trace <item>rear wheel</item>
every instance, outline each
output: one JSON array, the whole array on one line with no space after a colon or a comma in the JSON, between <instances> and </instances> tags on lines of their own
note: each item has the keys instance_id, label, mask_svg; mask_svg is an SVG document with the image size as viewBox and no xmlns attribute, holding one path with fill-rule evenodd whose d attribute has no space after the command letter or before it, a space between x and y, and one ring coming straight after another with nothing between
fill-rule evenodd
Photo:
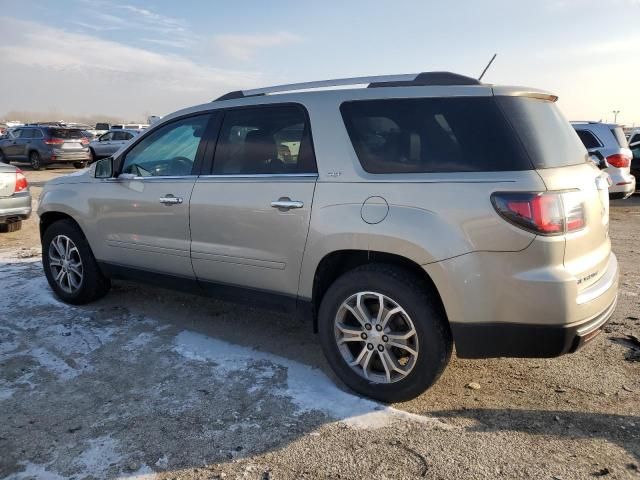
<instances>
[{"instance_id":1,"label":"rear wheel","mask_svg":"<svg viewBox=\"0 0 640 480\"><path fill-rule=\"evenodd\" d=\"M86 166L86 162L74 162L73 165L76 169L81 169L85 167Z\"/></svg>"},{"instance_id":2,"label":"rear wheel","mask_svg":"<svg viewBox=\"0 0 640 480\"><path fill-rule=\"evenodd\" d=\"M422 280L406 270L391 265L371 264L350 271L338 278L325 294L320 307L318 322L321 344L330 365L341 380L358 393L385 402L405 401L416 397L436 382L449 361L452 349L452 337L445 318L433 291Z\"/></svg>"},{"instance_id":3,"label":"rear wheel","mask_svg":"<svg viewBox=\"0 0 640 480\"><path fill-rule=\"evenodd\" d=\"M58 297L65 302L73 304L86 304L104 296L110 288L110 281L101 272L89 245L79 228L72 220L61 220L49 226L44 233L42 241L42 258L45 274L50 286Z\"/></svg>"},{"instance_id":4,"label":"rear wheel","mask_svg":"<svg viewBox=\"0 0 640 480\"><path fill-rule=\"evenodd\" d=\"M29 155L30 164L32 169L35 170L42 170L44 167L42 163L41 158L38 152L36 151L32 151Z\"/></svg>"}]
</instances>

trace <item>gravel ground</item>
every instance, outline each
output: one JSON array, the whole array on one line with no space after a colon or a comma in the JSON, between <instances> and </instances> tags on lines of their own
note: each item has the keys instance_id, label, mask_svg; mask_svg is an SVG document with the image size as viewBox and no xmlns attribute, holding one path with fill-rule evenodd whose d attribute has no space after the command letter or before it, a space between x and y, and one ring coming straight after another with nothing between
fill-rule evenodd
<instances>
[{"instance_id":1,"label":"gravel ground","mask_svg":"<svg viewBox=\"0 0 640 480\"><path fill-rule=\"evenodd\" d=\"M640 197L612 203L611 235L622 269L619 305L605 332L578 353L550 360L500 359L477 361L454 359L436 386L413 401L386 407L351 395L333 376L309 327L284 317L204 298L119 281L105 299L85 307L69 307L52 298L41 270L36 215L18 232L0 235L0 417L0 478L115 478L203 479L222 478L284 479L303 478L425 478L436 479L529 478L539 479L640 478L640 347L634 339L640 337ZM44 181L72 170L25 171L36 198ZM474 381L480 389L465 387Z\"/></svg>"}]
</instances>

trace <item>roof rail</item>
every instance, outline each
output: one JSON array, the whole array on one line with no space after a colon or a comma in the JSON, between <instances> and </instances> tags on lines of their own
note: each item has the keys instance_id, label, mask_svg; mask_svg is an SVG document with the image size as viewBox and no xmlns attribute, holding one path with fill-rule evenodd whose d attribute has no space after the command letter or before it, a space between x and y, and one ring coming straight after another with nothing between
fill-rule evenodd
<instances>
[{"instance_id":1,"label":"roof rail","mask_svg":"<svg viewBox=\"0 0 640 480\"><path fill-rule=\"evenodd\" d=\"M353 85L367 85L368 88L412 86L434 86L457 85L480 85L479 81L473 78L449 72L422 72L424 73L345 78L328 80L288 84L256 89L232 91L218 98L214 101L228 100L276 93Z\"/></svg>"}]
</instances>

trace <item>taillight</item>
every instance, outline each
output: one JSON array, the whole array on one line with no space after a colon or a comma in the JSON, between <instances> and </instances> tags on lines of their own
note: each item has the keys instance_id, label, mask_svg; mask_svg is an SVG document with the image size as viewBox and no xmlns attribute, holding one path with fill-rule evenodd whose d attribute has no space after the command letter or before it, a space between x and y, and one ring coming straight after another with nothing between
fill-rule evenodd
<instances>
[{"instance_id":1,"label":"taillight","mask_svg":"<svg viewBox=\"0 0 640 480\"><path fill-rule=\"evenodd\" d=\"M90 143L88 139L85 137L84 136L81 140L81 144L84 145L88 145Z\"/></svg>"},{"instance_id":2,"label":"taillight","mask_svg":"<svg viewBox=\"0 0 640 480\"><path fill-rule=\"evenodd\" d=\"M45 144L50 145L60 145L64 143L64 141L63 139L55 138L49 138L44 141Z\"/></svg>"},{"instance_id":3,"label":"taillight","mask_svg":"<svg viewBox=\"0 0 640 480\"><path fill-rule=\"evenodd\" d=\"M497 212L504 218L515 225L541 235L558 235L579 230L586 226L584 205L580 192L570 191L566 192L499 192L492 195L491 200Z\"/></svg>"},{"instance_id":4,"label":"taillight","mask_svg":"<svg viewBox=\"0 0 640 480\"><path fill-rule=\"evenodd\" d=\"M630 166L631 160L628 156L621 154L614 154L607 157L606 158L607 163L612 166L618 168L625 168Z\"/></svg>"},{"instance_id":5,"label":"taillight","mask_svg":"<svg viewBox=\"0 0 640 480\"><path fill-rule=\"evenodd\" d=\"M27 189L28 187L28 183L26 178L22 172L21 170L17 169L16 174L16 180L15 182L14 193L17 193Z\"/></svg>"}]
</instances>

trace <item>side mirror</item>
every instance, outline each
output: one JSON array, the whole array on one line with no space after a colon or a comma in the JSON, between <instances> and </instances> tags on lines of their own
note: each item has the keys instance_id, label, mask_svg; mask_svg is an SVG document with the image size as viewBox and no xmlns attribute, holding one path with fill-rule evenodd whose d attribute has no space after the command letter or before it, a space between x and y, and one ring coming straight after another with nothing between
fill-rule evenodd
<instances>
[{"instance_id":1,"label":"side mirror","mask_svg":"<svg viewBox=\"0 0 640 480\"><path fill-rule=\"evenodd\" d=\"M95 178L112 178L114 173L114 163L112 157L107 157L96 162L95 171Z\"/></svg>"}]
</instances>

